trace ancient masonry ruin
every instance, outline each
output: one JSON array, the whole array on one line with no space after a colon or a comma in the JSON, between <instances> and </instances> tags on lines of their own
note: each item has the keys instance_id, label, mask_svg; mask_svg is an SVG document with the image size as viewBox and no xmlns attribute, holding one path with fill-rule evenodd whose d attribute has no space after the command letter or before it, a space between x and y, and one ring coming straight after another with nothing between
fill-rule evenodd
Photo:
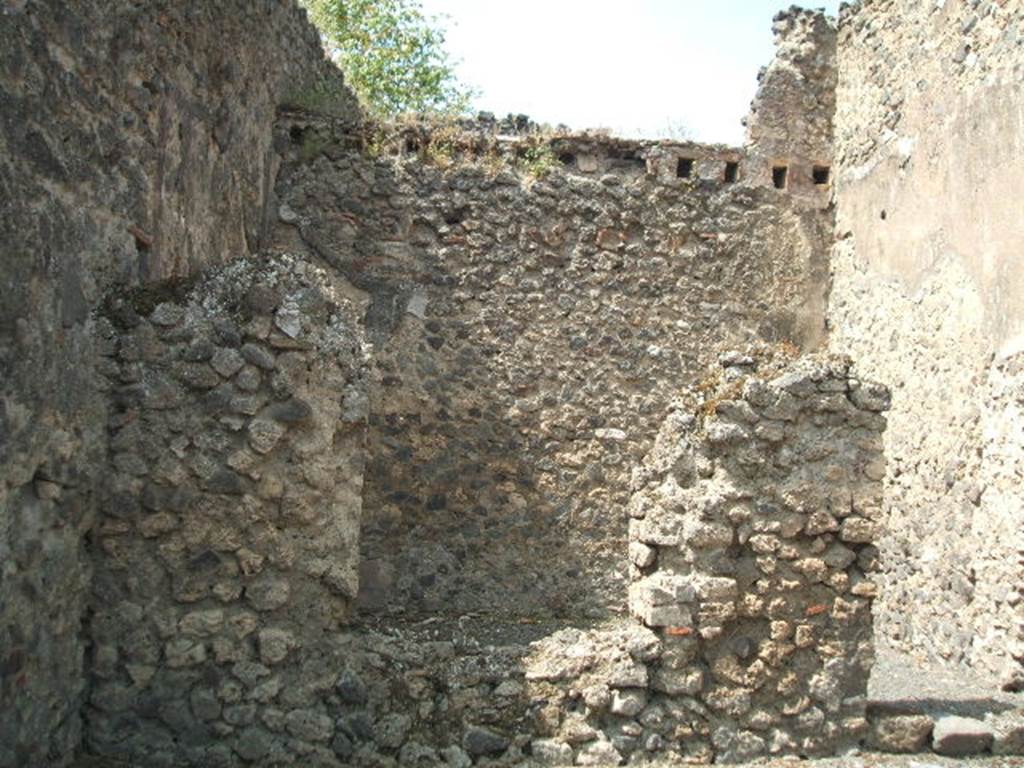
<instances>
[{"instance_id":1,"label":"ancient masonry ruin","mask_svg":"<svg viewBox=\"0 0 1024 768\"><path fill-rule=\"evenodd\" d=\"M762 71L744 148L538 132L525 121L377 126L365 120L295 0L75 0L0 1L0 448L0 768L71 765L82 754L143 766L485 766L740 762L768 756L824 756L856 751L1024 754L1024 279L1019 201L1024 165L1024 5L1014 0L861 0L834 19L795 7L776 16L777 58Z\"/></svg>"}]
</instances>

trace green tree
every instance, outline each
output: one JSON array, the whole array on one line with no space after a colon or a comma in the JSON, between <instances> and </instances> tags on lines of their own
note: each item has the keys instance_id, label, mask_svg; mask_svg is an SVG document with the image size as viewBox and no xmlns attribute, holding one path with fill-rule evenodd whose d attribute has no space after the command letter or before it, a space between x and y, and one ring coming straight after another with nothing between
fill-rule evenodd
<instances>
[{"instance_id":1,"label":"green tree","mask_svg":"<svg viewBox=\"0 0 1024 768\"><path fill-rule=\"evenodd\" d=\"M417 0L300 0L323 35L352 88L368 110L379 117L390 117L409 112L463 112L468 109L472 91L457 79L452 62L444 48L445 34L436 19L426 17Z\"/></svg>"}]
</instances>

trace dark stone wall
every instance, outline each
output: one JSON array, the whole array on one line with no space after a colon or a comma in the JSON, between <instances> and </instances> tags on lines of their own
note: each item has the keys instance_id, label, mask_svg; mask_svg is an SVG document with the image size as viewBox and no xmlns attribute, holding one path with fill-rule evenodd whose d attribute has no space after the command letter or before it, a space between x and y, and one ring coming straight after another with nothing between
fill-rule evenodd
<instances>
[{"instance_id":1,"label":"dark stone wall","mask_svg":"<svg viewBox=\"0 0 1024 768\"><path fill-rule=\"evenodd\" d=\"M315 681L323 679L322 646L346 619L357 589L365 414L364 355L359 319L338 293L334 274L287 255L272 260L260 254L207 274L186 299L164 302L142 317L125 301L105 328L102 368L111 388L109 463L102 485L97 526L89 639L93 647L84 744L90 752L147 766L226 766L245 758L261 765L309 761L318 741L298 726L295 743L268 745L271 736L252 721L270 723L275 713L292 721L330 722L313 694Z\"/></svg>"},{"instance_id":2,"label":"dark stone wall","mask_svg":"<svg viewBox=\"0 0 1024 768\"><path fill-rule=\"evenodd\" d=\"M724 182L722 168L735 149L566 137L490 145L442 126L373 155L351 151L361 139L313 116L295 115L278 129L292 145L280 177L281 222L272 247L318 255L352 282L354 300L362 304L377 377L371 392L363 530L362 603L367 609L411 615L466 614L579 617L624 610L629 481L631 470L649 449L669 401L682 387L696 385L722 346L763 338L812 349L822 339L832 212L771 188ZM530 159L545 156L547 143L559 166L537 179ZM695 158L691 178L677 177L678 156Z\"/></svg>"},{"instance_id":3,"label":"dark stone wall","mask_svg":"<svg viewBox=\"0 0 1024 768\"><path fill-rule=\"evenodd\" d=\"M93 312L106 295L131 285L166 286L257 248L277 168L271 130L277 107L284 101L313 102L350 122L358 119L354 101L324 58L315 31L292 0L160 2L38 0L0 3L0 283L5 295L0 310L0 678L0 766L60 763L78 741L85 650L80 639L89 578L86 537L93 520L93 480L105 452L104 405L94 371Z\"/></svg>"}]
</instances>

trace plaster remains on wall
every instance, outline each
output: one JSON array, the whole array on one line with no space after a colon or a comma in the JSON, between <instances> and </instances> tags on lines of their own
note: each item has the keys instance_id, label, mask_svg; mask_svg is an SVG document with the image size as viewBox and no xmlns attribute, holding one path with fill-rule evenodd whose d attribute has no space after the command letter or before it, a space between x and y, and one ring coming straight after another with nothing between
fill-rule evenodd
<instances>
[{"instance_id":1,"label":"plaster remains on wall","mask_svg":"<svg viewBox=\"0 0 1024 768\"><path fill-rule=\"evenodd\" d=\"M1024 433L1016 408L1024 382L1019 376L1020 337L1024 329L1024 296L1019 265L1024 239L1016 207L1024 143L1024 113L1020 112L1024 10L1019 3L920 3L871 2L847 11L840 24L840 70L837 100L837 243L833 251L830 308L831 347L853 354L870 374L891 384L895 403L887 436L889 516L882 543L885 578L878 612L880 640L903 651L972 669L1012 688L1023 684L1024 605L1022 601L1024 508L1020 496L1019 455Z\"/></svg>"}]
</instances>

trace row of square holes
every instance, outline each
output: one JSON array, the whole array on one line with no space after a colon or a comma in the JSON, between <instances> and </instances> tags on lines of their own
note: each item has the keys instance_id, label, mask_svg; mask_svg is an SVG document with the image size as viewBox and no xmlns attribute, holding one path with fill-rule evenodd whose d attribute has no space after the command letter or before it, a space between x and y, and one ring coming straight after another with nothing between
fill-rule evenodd
<instances>
[{"instance_id":1,"label":"row of square holes","mask_svg":"<svg viewBox=\"0 0 1024 768\"><path fill-rule=\"evenodd\" d=\"M772 173L773 186L777 189L786 189L788 179L788 165L773 166ZM694 158L679 158L677 162L676 174L678 178L690 179L693 175L695 162ZM826 166L814 166L812 170L812 180L814 184L820 186L828 184L830 179L830 168ZM739 163L735 161L727 161L724 168L723 179L725 183L735 183L738 179Z\"/></svg>"}]
</instances>

